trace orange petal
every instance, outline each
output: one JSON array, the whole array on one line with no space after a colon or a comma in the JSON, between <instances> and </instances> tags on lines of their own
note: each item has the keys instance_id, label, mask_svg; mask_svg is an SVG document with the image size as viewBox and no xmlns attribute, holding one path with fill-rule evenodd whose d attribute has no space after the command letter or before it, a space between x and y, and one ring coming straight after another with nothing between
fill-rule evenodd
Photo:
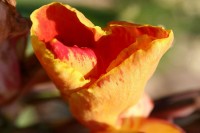
<instances>
[{"instance_id":1,"label":"orange petal","mask_svg":"<svg viewBox=\"0 0 200 133\"><path fill-rule=\"evenodd\" d=\"M106 71L108 71L122 62L127 58L134 52L139 49L143 50L147 49L151 47L150 42L156 39L168 38L169 34L169 31L167 31L159 27L156 27L145 25L144 26L140 25L133 24L126 22L119 22L115 21L117 22L111 22L103 29L106 31L106 35L102 36L98 41L96 44L96 48L95 51L101 56L99 57L103 62L103 66Z\"/></svg>"},{"instance_id":2,"label":"orange petal","mask_svg":"<svg viewBox=\"0 0 200 133\"><path fill-rule=\"evenodd\" d=\"M152 101L149 96L148 96L145 92L139 100L138 103L124 111L120 116L121 119L125 118L134 117L146 117L144 118L148 117L152 110L154 106Z\"/></svg>"},{"instance_id":3,"label":"orange petal","mask_svg":"<svg viewBox=\"0 0 200 133\"><path fill-rule=\"evenodd\" d=\"M83 16L80 12L73 8L67 5L63 5L59 3L51 3L53 4L46 5L34 11L31 15L31 19L33 23L31 31L32 35L36 35L39 39L40 40L44 42L48 42L55 38L62 41L65 44L69 46L77 45L82 46L90 46L92 45L94 41L93 32L93 24Z\"/></svg>"},{"instance_id":4,"label":"orange petal","mask_svg":"<svg viewBox=\"0 0 200 133\"><path fill-rule=\"evenodd\" d=\"M124 119L123 122L123 127L122 125L121 129L116 130L114 129L102 130L98 130L92 132L94 133L185 133L181 128L167 121L159 119L154 118L150 118L134 117L136 118L131 117L130 118Z\"/></svg>"},{"instance_id":5,"label":"orange petal","mask_svg":"<svg viewBox=\"0 0 200 133\"><path fill-rule=\"evenodd\" d=\"M142 36L137 39L137 41L121 52L116 59L112 62L110 66L112 66L110 70L91 85L87 88L83 89L78 92L71 95L69 99L71 109L73 113L76 117L78 119L91 128L96 127L91 124L95 122L101 125L108 125L112 126L116 128L120 128L117 122L120 115L123 112L128 108L131 107L137 103L139 99L148 80L153 73L159 61L162 56L170 46L173 39L173 33L169 30L169 36L161 39L156 39L152 41L149 40L147 35ZM144 47L139 47L144 45ZM125 60L120 60L122 58Z\"/></svg>"},{"instance_id":6,"label":"orange petal","mask_svg":"<svg viewBox=\"0 0 200 133\"><path fill-rule=\"evenodd\" d=\"M96 131L94 132L101 133L106 133L110 132L117 133L123 133L121 132L128 133L133 133L131 132L138 133L185 133L181 128L167 121L160 119L152 118L134 117L131 117L123 119L122 127L120 129L116 130L111 130L113 129L108 130L104 130Z\"/></svg>"},{"instance_id":7,"label":"orange petal","mask_svg":"<svg viewBox=\"0 0 200 133\"><path fill-rule=\"evenodd\" d=\"M65 96L66 95L67 95L76 89L81 87L85 85L91 81L86 79L85 79L84 75L80 72L74 68L66 61L61 61L60 59L56 59L55 56L56 55L53 55L51 51L46 48L44 43L38 40L39 39L35 36L32 36L32 43L35 44L33 47L37 57L49 76L54 82L58 88L63 90Z\"/></svg>"},{"instance_id":8,"label":"orange petal","mask_svg":"<svg viewBox=\"0 0 200 133\"><path fill-rule=\"evenodd\" d=\"M38 58L45 69L62 93L64 98L68 100L72 111L75 117L90 128L98 128L111 127L119 129L121 125L118 122L120 115L129 108L137 103L142 93L146 83L155 70L160 59L170 46L173 40L173 32L159 27L155 27L147 25L138 25L125 22L114 22L110 23L103 30L99 27L95 26L80 13L75 9L67 5L63 5L58 3L53 3L40 8L32 13L31 18L33 24L31 31L33 48ZM77 61L84 56L84 60ZM79 58L75 58L77 54Z\"/></svg>"},{"instance_id":9,"label":"orange petal","mask_svg":"<svg viewBox=\"0 0 200 133\"><path fill-rule=\"evenodd\" d=\"M160 119L150 118L151 119L146 119L142 121L141 126L140 126L138 131L146 133L184 133L184 131L182 129L177 126L166 121Z\"/></svg>"},{"instance_id":10,"label":"orange petal","mask_svg":"<svg viewBox=\"0 0 200 133\"><path fill-rule=\"evenodd\" d=\"M55 60L56 59L60 59L61 60L73 68L81 73L86 77L90 77L92 76L90 73L94 74L94 76L97 71L96 72L97 59L95 53L91 49L84 47L85 48L80 48L76 46L70 47L66 46L56 39L54 39L45 45L54 55Z\"/></svg>"},{"instance_id":11,"label":"orange petal","mask_svg":"<svg viewBox=\"0 0 200 133\"><path fill-rule=\"evenodd\" d=\"M48 5L44 6L37 10L32 13L31 18L33 24L31 30L32 42L35 53L41 63L46 70L51 79L54 81L58 88L62 88L64 90L64 94L68 94L77 89L89 83L92 78L96 75L97 71L95 70L97 61L96 57L93 51L85 46L92 47L96 34L93 29L93 24L88 20L79 12L73 8L69 6L58 3L53 3ZM82 47L74 46L78 45Z\"/></svg>"}]
</instances>

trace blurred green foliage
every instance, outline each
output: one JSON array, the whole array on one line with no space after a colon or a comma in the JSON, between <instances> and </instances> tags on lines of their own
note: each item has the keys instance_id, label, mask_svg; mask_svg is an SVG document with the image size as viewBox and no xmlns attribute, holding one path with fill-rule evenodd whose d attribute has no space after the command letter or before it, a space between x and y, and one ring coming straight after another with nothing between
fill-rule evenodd
<instances>
[{"instance_id":1,"label":"blurred green foliage","mask_svg":"<svg viewBox=\"0 0 200 133\"><path fill-rule=\"evenodd\" d=\"M93 8L85 7L84 6L70 5L76 8L80 11L95 24L98 25L103 26L108 22L115 19L116 17L116 12L115 12L111 9L105 10L101 10ZM33 1L21 0L17 0L17 9L22 15L23 16L29 18L30 14L36 9L40 7L45 4L47 4L53 2L53 0L44 0L40 1L40 0Z\"/></svg>"},{"instance_id":2,"label":"blurred green foliage","mask_svg":"<svg viewBox=\"0 0 200 133\"><path fill-rule=\"evenodd\" d=\"M187 13L187 9L183 8L184 2L186 1L182 0L173 0L178 2L172 2L167 4L164 2L168 0L161 0L159 3L159 0L112 0L112 4L109 9L96 9L97 5L94 4L94 7L92 7L72 5L85 14L87 18L89 18L92 22L96 24L96 25L105 26L106 23L112 20L116 20L129 21L137 23L146 24L158 25L162 25L168 28L172 28L176 32L178 33L183 32L188 32L192 34L199 34L200 32L200 28L198 25L200 21L200 14L198 14L191 16L191 15ZM30 1L24 0L17 0L17 8L18 10L23 16L28 17L30 16L31 12L43 5L55 1L53 0L28 0ZM190 4L191 8L192 8L193 4Z\"/></svg>"},{"instance_id":3,"label":"blurred green foliage","mask_svg":"<svg viewBox=\"0 0 200 133\"><path fill-rule=\"evenodd\" d=\"M192 16L192 15L188 13L187 8L183 5L187 4L186 1L182 0L173 0L175 1L167 0L124 0L123 2L119 0L116 0L119 2L115 5L119 5L118 12L122 12L128 8L132 6L132 10L130 10L129 14L133 14L134 12L134 7L137 8L138 12L134 19L133 17L131 21L135 21L136 23L149 24L158 25L162 25L175 31L175 33L188 32L192 34L199 34L200 32L200 28L198 25L200 21L200 13ZM193 2L188 3L190 4L191 8L194 6ZM123 18L126 19L126 17ZM200 1L199 4L200 6ZM190 11L193 12L195 11Z\"/></svg>"}]
</instances>

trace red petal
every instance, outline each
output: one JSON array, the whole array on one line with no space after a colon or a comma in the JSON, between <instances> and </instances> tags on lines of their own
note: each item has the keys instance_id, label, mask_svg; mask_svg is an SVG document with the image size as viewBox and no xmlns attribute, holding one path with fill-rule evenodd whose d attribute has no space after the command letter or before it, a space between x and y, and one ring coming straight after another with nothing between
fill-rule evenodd
<instances>
[{"instance_id":1,"label":"red petal","mask_svg":"<svg viewBox=\"0 0 200 133\"><path fill-rule=\"evenodd\" d=\"M93 25L90 21L83 17L81 13L70 7L67 8L59 3L55 3L47 6L44 6L38 10L38 13L35 13L34 20L37 24L37 28L34 29L35 35L39 36L39 40L41 40L45 42L49 42L50 41L54 38L56 38L64 44L68 46L78 45L80 47L84 47L82 46L88 47L92 47L94 42L94 37L93 33L92 28L87 27L85 23L84 25L79 18L80 17L87 25L92 27Z\"/></svg>"},{"instance_id":2,"label":"red petal","mask_svg":"<svg viewBox=\"0 0 200 133\"><path fill-rule=\"evenodd\" d=\"M76 70L82 73L87 78L91 78L96 75L97 72L96 67L97 61L95 53L90 49L85 47L84 48L80 48L76 46L70 47L66 46L62 43L55 39L50 42L46 44L47 48L54 54L54 57L59 59L65 62L71 67L72 67Z\"/></svg>"},{"instance_id":3,"label":"red petal","mask_svg":"<svg viewBox=\"0 0 200 133\"><path fill-rule=\"evenodd\" d=\"M116 59L116 58L119 54L121 52L126 48L128 47L140 39L143 42L138 45L135 45L134 48L133 52L140 49L147 49L151 46L149 42L150 42L156 39L159 39L168 37L169 33L163 29L161 28L149 26L143 26L129 23L125 22L111 22L105 29L107 35L101 37L97 43L96 45L95 52L101 57L99 57L103 63L104 67L104 71L105 71L112 61ZM126 56L122 57L120 62L118 62L118 64L129 56L131 55L127 53ZM146 38L143 37L146 36Z\"/></svg>"}]
</instances>

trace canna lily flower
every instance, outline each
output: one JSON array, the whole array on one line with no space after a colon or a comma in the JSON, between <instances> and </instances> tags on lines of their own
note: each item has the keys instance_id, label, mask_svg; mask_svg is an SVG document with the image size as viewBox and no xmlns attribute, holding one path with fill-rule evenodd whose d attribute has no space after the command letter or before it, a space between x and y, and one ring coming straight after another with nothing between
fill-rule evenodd
<instances>
[{"instance_id":1,"label":"canna lily flower","mask_svg":"<svg viewBox=\"0 0 200 133\"><path fill-rule=\"evenodd\" d=\"M35 10L31 15L31 19L33 23L31 31L32 44L37 57L49 76L59 89L64 100L68 102L73 115L82 123L93 130L106 129L118 130L124 127L123 118L129 117L136 114L134 110L131 115L130 111L133 106L137 104L140 98L143 94L143 90L148 80L155 70L162 56L171 46L173 39L173 32L170 30L166 30L161 27L157 27L148 25L141 25L124 22L119 22L115 21L108 23L106 27L103 28L96 26L86 18L82 13L68 5L64 5L60 3L52 3ZM143 114L139 114L139 116L146 116L147 112Z\"/></svg>"}]
</instances>

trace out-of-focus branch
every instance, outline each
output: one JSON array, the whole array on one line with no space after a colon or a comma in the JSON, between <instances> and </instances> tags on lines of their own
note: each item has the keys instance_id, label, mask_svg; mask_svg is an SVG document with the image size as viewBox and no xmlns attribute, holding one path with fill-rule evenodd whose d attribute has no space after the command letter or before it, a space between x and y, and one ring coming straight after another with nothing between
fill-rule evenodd
<instances>
[{"instance_id":1,"label":"out-of-focus branch","mask_svg":"<svg viewBox=\"0 0 200 133\"><path fill-rule=\"evenodd\" d=\"M0 19L0 105L4 105L9 103L21 95L25 94L30 88L36 84L44 81L49 80L34 55L27 57L25 55L25 51L27 47L28 40L31 23L29 19L24 18L17 12L16 7L16 0L0 0L0 14L1 12Z\"/></svg>"}]
</instances>

